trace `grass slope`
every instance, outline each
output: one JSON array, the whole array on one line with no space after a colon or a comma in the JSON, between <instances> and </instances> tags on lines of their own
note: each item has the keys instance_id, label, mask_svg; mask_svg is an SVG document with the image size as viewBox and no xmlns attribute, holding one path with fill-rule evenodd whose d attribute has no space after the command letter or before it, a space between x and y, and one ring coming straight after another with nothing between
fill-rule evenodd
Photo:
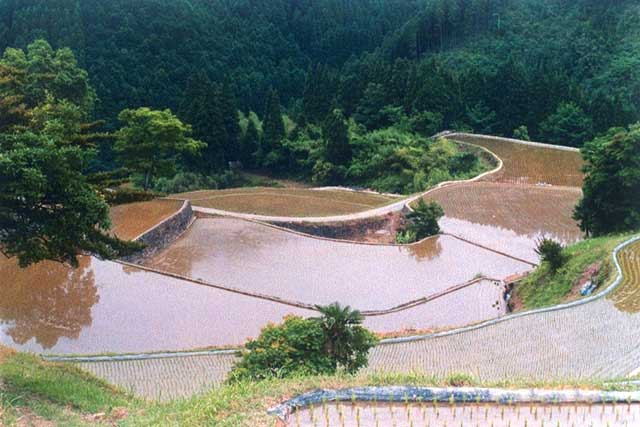
<instances>
[{"instance_id":1,"label":"grass slope","mask_svg":"<svg viewBox=\"0 0 640 427\"><path fill-rule=\"evenodd\" d=\"M576 297L574 288L586 268L596 263L601 263L600 279L601 289L610 283L616 275L615 269L611 254L616 246L629 238L633 233L609 236L590 239L569 246L563 249L568 261L555 273L551 272L548 265L544 263L515 287L514 299L520 303L519 309L527 310L551 306L565 302Z\"/></svg>"},{"instance_id":2,"label":"grass slope","mask_svg":"<svg viewBox=\"0 0 640 427\"><path fill-rule=\"evenodd\" d=\"M45 363L36 356L20 353L9 352L0 348L0 425L60 425L69 426L94 425L100 422L97 418L104 418L104 422L111 421L113 416L123 412L121 408L129 407L135 400L102 381L70 365Z\"/></svg>"},{"instance_id":3,"label":"grass slope","mask_svg":"<svg viewBox=\"0 0 640 427\"><path fill-rule=\"evenodd\" d=\"M479 382L464 374L458 374L443 378L414 374L305 377L257 382L243 382L214 389L202 395L166 403L148 402L136 399L69 365L46 363L35 356L10 352L0 347L0 425L67 426L105 425L110 426L199 426L212 425L224 427L237 426L257 427L274 425L274 419L265 413L268 408L286 399L308 391L320 388L342 388L358 386L402 385L431 386L461 386L470 385L515 388L529 387L603 389L628 389L632 386L617 386L582 381L578 382L547 383L519 381L492 383Z\"/></svg>"}]
</instances>

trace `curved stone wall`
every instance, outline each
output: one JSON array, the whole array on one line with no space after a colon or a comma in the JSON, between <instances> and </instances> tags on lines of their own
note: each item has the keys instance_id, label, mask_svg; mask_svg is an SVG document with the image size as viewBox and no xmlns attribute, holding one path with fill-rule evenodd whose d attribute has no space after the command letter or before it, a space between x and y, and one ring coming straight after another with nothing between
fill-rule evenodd
<instances>
[{"instance_id":1,"label":"curved stone wall","mask_svg":"<svg viewBox=\"0 0 640 427\"><path fill-rule=\"evenodd\" d=\"M190 201L184 201L183 205L180 210L171 216L135 238L134 241L140 242L146 245L145 249L139 253L122 259L127 262L135 263L151 255L167 246L175 240L188 229L194 219L194 215Z\"/></svg>"}]
</instances>

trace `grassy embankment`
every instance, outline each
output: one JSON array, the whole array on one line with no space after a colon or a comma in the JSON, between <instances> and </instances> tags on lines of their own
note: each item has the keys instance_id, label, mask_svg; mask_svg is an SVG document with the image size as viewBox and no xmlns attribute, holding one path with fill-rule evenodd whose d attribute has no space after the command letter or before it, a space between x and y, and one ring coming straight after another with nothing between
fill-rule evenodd
<instances>
[{"instance_id":1,"label":"grassy embankment","mask_svg":"<svg viewBox=\"0 0 640 427\"><path fill-rule=\"evenodd\" d=\"M566 258L565 264L553 274L546 262L541 264L536 270L515 287L514 298L518 310L527 310L546 307L581 298L579 280L587 268L597 263L601 265L598 279L601 285L598 291L609 285L616 276L616 271L611 254L615 247L637 233L627 233L627 234L607 236L585 240L566 247L563 252Z\"/></svg>"},{"instance_id":2,"label":"grassy embankment","mask_svg":"<svg viewBox=\"0 0 640 427\"><path fill-rule=\"evenodd\" d=\"M146 402L132 397L69 365L47 363L34 356L4 351L0 346L0 389L0 425L71 426L97 425L138 426L200 426L205 425L228 426L271 426L275 421L266 414L266 409L287 398L318 388L338 388L368 385L395 385L454 386L471 385L509 387L514 388L526 387L612 389L627 389L631 386L616 386L585 382L542 383L517 381L497 383L482 383L460 374L443 379L420 375L386 375L311 377L236 384L225 386L193 398L165 403Z\"/></svg>"}]
</instances>

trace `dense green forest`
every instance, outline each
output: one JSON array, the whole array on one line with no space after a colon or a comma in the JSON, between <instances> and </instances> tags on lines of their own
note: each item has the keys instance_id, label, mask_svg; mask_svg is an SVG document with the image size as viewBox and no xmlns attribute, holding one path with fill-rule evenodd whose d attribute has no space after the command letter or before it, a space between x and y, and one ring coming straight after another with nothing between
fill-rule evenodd
<instances>
[{"instance_id":1,"label":"dense green forest","mask_svg":"<svg viewBox=\"0 0 640 427\"><path fill-rule=\"evenodd\" d=\"M96 115L113 123L121 109L142 106L177 110L188 94L189 81L200 72L217 85L226 85L243 112L254 111L262 118L271 88L278 92L279 100L294 120L320 122L337 106L370 129L384 127L394 120L399 107L408 117L430 112L438 128L472 129L478 132L509 135L527 135L531 138L576 146L613 126L625 125L640 119L640 6L632 0L426 0L353 0L135 0L0 0L0 50L10 46L23 48L37 37L46 38L55 48L71 47L89 74L98 96Z\"/></svg>"}]
</instances>

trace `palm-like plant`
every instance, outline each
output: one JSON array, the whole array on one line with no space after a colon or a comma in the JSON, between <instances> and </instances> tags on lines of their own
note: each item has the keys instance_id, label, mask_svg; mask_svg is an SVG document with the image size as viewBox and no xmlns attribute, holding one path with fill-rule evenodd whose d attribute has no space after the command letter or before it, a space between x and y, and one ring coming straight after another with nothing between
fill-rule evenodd
<instances>
[{"instance_id":1,"label":"palm-like plant","mask_svg":"<svg viewBox=\"0 0 640 427\"><path fill-rule=\"evenodd\" d=\"M338 302L325 306L315 306L322 316L314 319L321 323L325 336L325 350L328 356L338 365L343 367L349 372L355 372L361 367L366 365L368 351L376 342L376 337L362 326L364 318L360 311L353 309L349 306L341 306Z\"/></svg>"}]
</instances>

